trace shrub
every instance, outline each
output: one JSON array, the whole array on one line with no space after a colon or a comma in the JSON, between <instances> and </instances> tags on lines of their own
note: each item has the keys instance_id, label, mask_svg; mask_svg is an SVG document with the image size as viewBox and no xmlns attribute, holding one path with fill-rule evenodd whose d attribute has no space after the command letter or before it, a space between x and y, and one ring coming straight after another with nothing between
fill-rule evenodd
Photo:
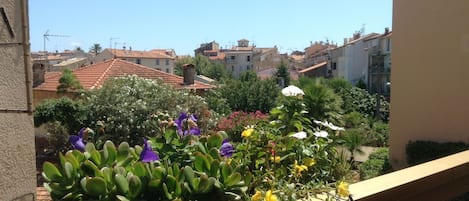
<instances>
[{"instance_id":1,"label":"shrub","mask_svg":"<svg viewBox=\"0 0 469 201\"><path fill-rule=\"evenodd\" d=\"M440 158L446 156L462 151L469 149L469 145L462 142L446 142L442 143L431 141L422 141L418 140L416 141L411 141L407 144L406 149L407 159L407 163L411 166L426 162Z\"/></svg>"},{"instance_id":2,"label":"shrub","mask_svg":"<svg viewBox=\"0 0 469 201\"><path fill-rule=\"evenodd\" d=\"M58 99L49 99L42 102L36 106L34 114L34 123L36 127L48 122L53 122L57 121L61 123L68 131L68 133L74 133L78 131L82 127L85 120L85 113L86 109L81 101L75 101L67 97L63 97Z\"/></svg>"},{"instance_id":3,"label":"shrub","mask_svg":"<svg viewBox=\"0 0 469 201\"><path fill-rule=\"evenodd\" d=\"M232 111L240 111L251 112L260 111L266 113L275 105L275 101L279 93L279 89L277 85L274 80L259 80L250 72L246 72L241 75L242 80L235 80L231 79L227 80L217 89L226 100Z\"/></svg>"},{"instance_id":4,"label":"shrub","mask_svg":"<svg viewBox=\"0 0 469 201\"><path fill-rule=\"evenodd\" d=\"M94 142L110 140L116 143L127 141L130 145L140 144L143 136L151 136L156 134L159 126L157 120L151 117L161 112L166 113L170 116L177 116L180 111L186 111L195 114L199 120L199 126L204 129L210 115L207 105L202 97L192 94L188 91L180 90L175 90L170 86L158 81L141 78L133 76L110 79L100 88L90 91L85 96L84 103L87 107L87 111L89 126L92 128L96 127L98 121L102 121L105 127L106 134L98 136L92 136L91 140Z\"/></svg>"},{"instance_id":5,"label":"shrub","mask_svg":"<svg viewBox=\"0 0 469 201\"><path fill-rule=\"evenodd\" d=\"M240 142L242 138L240 134L247 126L252 126L256 125L259 121L262 121L267 120L268 116L265 114L259 111L253 112L249 112L249 113L241 111L238 111L231 113L228 117L222 118L218 121L217 128L218 131L225 131L231 140L236 142Z\"/></svg>"},{"instance_id":6,"label":"shrub","mask_svg":"<svg viewBox=\"0 0 469 201\"><path fill-rule=\"evenodd\" d=\"M341 125L341 115L342 111L341 107L342 103L342 99L334 93L334 91L325 85L321 83L321 79L300 78L299 82L301 87L304 89L304 103L308 112L307 116L313 119L321 120L325 120L331 122L335 124Z\"/></svg>"},{"instance_id":7,"label":"shrub","mask_svg":"<svg viewBox=\"0 0 469 201\"><path fill-rule=\"evenodd\" d=\"M69 136L68 131L60 122L56 121L52 122L49 122L45 124L47 131L47 137L49 144L49 148L53 150L55 153L64 152L70 149L70 147L68 141Z\"/></svg>"},{"instance_id":8,"label":"shrub","mask_svg":"<svg viewBox=\"0 0 469 201\"><path fill-rule=\"evenodd\" d=\"M370 154L369 159L359 165L360 177L364 180L372 178L389 172L392 168L389 162L389 153L388 148L380 148Z\"/></svg>"}]
</instances>

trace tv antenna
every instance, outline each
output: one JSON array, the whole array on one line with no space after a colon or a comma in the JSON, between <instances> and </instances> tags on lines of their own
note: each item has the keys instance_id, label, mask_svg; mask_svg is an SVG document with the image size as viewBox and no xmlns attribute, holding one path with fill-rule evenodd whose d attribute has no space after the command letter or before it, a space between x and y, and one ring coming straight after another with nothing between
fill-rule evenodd
<instances>
[{"instance_id":1,"label":"tv antenna","mask_svg":"<svg viewBox=\"0 0 469 201\"><path fill-rule=\"evenodd\" d=\"M49 30L47 30L46 33L43 34L44 40L44 53L46 56L46 41L49 41L49 37L71 37L67 35L59 35L53 34L49 34Z\"/></svg>"}]
</instances>

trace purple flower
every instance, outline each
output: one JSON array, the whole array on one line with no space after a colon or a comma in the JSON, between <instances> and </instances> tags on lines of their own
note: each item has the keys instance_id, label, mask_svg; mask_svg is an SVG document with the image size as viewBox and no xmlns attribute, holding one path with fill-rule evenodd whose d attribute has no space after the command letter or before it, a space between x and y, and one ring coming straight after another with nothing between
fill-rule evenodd
<instances>
[{"instance_id":1,"label":"purple flower","mask_svg":"<svg viewBox=\"0 0 469 201\"><path fill-rule=\"evenodd\" d=\"M147 139L145 137L144 140L144 146L142 152L140 154L140 160L143 162L152 162L160 159L158 155L154 152L149 144Z\"/></svg>"},{"instance_id":2,"label":"purple flower","mask_svg":"<svg viewBox=\"0 0 469 201\"><path fill-rule=\"evenodd\" d=\"M219 150L221 156L226 157L231 157L233 154L235 150L234 149L233 145L230 144L228 139L225 139L222 143L222 144Z\"/></svg>"},{"instance_id":3,"label":"purple flower","mask_svg":"<svg viewBox=\"0 0 469 201\"><path fill-rule=\"evenodd\" d=\"M189 132L188 133L188 134L195 135L200 135L201 133L200 129L198 128L191 128ZM184 135L187 135L186 131L187 132L186 130L184 133Z\"/></svg>"},{"instance_id":4,"label":"purple flower","mask_svg":"<svg viewBox=\"0 0 469 201\"><path fill-rule=\"evenodd\" d=\"M200 135L201 133L200 129L197 128L197 124L194 122L197 122L197 119L195 115L194 114L188 115L187 113L181 112L178 118L178 119L175 120L175 122L177 129L178 134L183 136L190 135Z\"/></svg>"},{"instance_id":5,"label":"purple flower","mask_svg":"<svg viewBox=\"0 0 469 201\"><path fill-rule=\"evenodd\" d=\"M78 133L78 135L71 135L69 138L71 145L72 143L73 148L78 150L82 152L86 151L85 150L85 145L83 141L83 135L87 128L82 128Z\"/></svg>"}]
</instances>

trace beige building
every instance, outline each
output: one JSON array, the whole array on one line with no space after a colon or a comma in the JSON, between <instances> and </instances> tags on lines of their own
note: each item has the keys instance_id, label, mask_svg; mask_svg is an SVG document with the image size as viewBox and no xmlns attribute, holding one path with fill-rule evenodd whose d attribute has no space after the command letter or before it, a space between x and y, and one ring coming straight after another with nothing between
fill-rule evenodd
<instances>
[{"instance_id":1,"label":"beige building","mask_svg":"<svg viewBox=\"0 0 469 201\"><path fill-rule=\"evenodd\" d=\"M0 137L2 144L0 147L0 200L18 200L33 201L35 198L36 182L35 165L35 150L32 108L32 72L30 56L28 0L1 0L0 5L0 27L0 94Z\"/></svg>"},{"instance_id":2,"label":"beige building","mask_svg":"<svg viewBox=\"0 0 469 201\"><path fill-rule=\"evenodd\" d=\"M124 60L145 66L169 73L174 74L174 69L177 56L173 49L167 50L156 49L148 51L143 51L133 50L130 48L128 49L105 49L94 58L92 62L96 63L108 60L115 58Z\"/></svg>"},{"instance_id":3,"label":"beige building","mask_svg":"<svg viewBox=\"0 0 469 201\"><path fill-rule=\"evenodd\" d=\"M238 40L238 45L226 50L221 50L224 54L225 62L225 66L227 71L232 73L234 78L239 78L242 72L251 70L256 71L261 71L266 69L273 68L277 67L280 63L282 58L278 51L277 47L269 48L260 48L253 46L249 45L249 40L245 39Z\"/></svg>"},{"instance_id":4,"label":"beige building","mask_svg":"<svg viewBox=\"0 0 469 201\"><path fill-rule=\"evenodd\" d=\"M391 117L390 126L391 130L390 141L390 159L394 168L401 168L406 166L406 159L405 148L409 141L418 140L429 140L442 142L451 141L461 141L469 143L469 125L468 121L469 107L469 93L467 93L469 84L469 28L468 24L469 14L469 0L456 0L449 2L441 0L394 0L393 35L392 43L393 51L392 66Z\"/></svg>"}]
</instances>

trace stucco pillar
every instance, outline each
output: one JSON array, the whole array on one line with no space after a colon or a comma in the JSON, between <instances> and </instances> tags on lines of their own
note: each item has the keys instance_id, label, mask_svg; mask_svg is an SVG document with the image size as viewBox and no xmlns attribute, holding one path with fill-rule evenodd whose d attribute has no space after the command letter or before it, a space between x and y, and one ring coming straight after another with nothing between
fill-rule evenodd
<instances>
[{"instance_id":1,"label":"stucco pillar","mask_svg":"<svg viewBox=\"0 0 469 201\"><path fill-rule=\"evenodd\" d=\"M28 0L1 0L0 5L0 116L0 200L10 201L11 200L34 200L36 184L35 167L35 146L34 141L33 118L31 111L32 102L31 99L31 71L29 53L29 37Z\"/></svg>"},{"instance_id":2,"label":"stucco pillar","mask_svg":"<svg viewBox=\"0 0 469 201\"><path fill-rule=\"evenodd\" d=\"M402 168L406 166L406 158L405 147L409 141L422 140L427 140L443 142L448 141L461 141L469 143L469 88L469 28L467 19L469 19L469 0L455 0L450 2L441 0L394 0L393 10L392 71L391 79L392 85L391 95L390 134L390 159L394 168Z\"/></svg>"}]
</instances>

